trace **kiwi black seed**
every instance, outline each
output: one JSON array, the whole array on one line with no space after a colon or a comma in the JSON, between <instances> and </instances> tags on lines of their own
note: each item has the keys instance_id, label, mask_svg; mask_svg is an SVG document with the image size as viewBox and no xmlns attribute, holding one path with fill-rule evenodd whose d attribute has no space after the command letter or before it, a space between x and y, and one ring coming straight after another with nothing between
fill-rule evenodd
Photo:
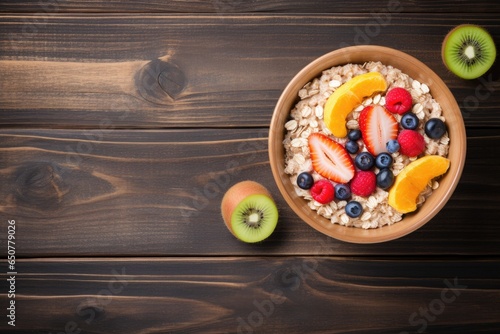
<instances>
[{"instance_id":1,"label":"kiwi black seed","mask_svg":"<svg viewBox=\"0 0 500 334\"><path fill-rule=\"evenodd\" d=\"M259 194L249 196L239 203L235 209L231 221L233 230L237 237L246 242L257 242L265 239L273 232L277 224L278 216L278 212L274 202L269 196Z\"/></svg>"},{"instance_id":2,"label":"kiwi black seed","mask_svg":"<svg viewBox=\"0 0 500 334\"><path fill-rule=\"evenodd\" d=\"M490 34L484 29L475 25L465 24L456 27L448 33L443 42L441 55L444 63L449 70L459 77L465 79L475 79L486 73L490 69L494 62L496 57L496 51L495 44Z\"/></svg>"}]
</instances>

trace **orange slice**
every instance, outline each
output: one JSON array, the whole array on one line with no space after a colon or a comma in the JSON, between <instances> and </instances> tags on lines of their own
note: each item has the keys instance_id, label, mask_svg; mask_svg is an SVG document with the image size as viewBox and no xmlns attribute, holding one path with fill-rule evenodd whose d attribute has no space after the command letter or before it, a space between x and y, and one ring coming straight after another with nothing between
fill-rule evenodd
<instances>
[{"instance_id":1,"label":"orange slice","mask_svg":"<svg viewBox=\"0 0 500 334\"><path fill-rule=\"evenodd\" d=\"M388 204L399 212L404 213L415 211L417 207L417 201L419 194L423 191L430 180L445 173L448 169L450 164L450 160L440 156L431 155L429 156L425 156L414 161L407 165L396 177L394 184L389 191Z\"/></svg>"},{"instance_id":2,"label":"orange slice","mask_svg":"<svg viewBox=\"0 0 500 334\"><path fill-rule=\"evenodd\" d=\"M362 103L363 99L374 94L376 92L387 90L387 84L383 75L378 72L369 72L354 77L335 90L328 99L324 107L324 123L334 136L341 138L347 136L346 121L346 117L351 113L354 108Z\"/></svg>"}]
</instances>

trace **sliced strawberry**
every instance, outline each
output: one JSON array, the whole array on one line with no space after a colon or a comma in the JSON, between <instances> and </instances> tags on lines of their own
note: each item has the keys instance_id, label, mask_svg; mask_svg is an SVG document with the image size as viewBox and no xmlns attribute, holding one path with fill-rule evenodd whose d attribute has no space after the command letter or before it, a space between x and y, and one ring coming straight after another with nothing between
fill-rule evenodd
<instances>
[{"instance_id":1,"label":"sliced strawberry","mask_svg":"<svg viewBox=\"0 0 500 334\"><path fill-rule=\"evenodd\" d=\"M351 180L355 173L355 168L350 156L343 146L324 135L319 133L314 133L309 136L308 143L313 167L315 171L324 177L338 183L346 183Z\"/></svg>"},{"instance_id":2,"label":"sliced strawberry","mask_svg":"<svg viewBox=\"0 0 500 334\"><path fill-rule=\"evenodd\" d=\"M391 140L396 139L398 134L398 123L394 116L382 106L377 105L368 106L362 110L358 119L359 127L362 133L362 137L368 151L374 156L387 151L386 147L386 143Z\"/></svg>"}]
</instances>

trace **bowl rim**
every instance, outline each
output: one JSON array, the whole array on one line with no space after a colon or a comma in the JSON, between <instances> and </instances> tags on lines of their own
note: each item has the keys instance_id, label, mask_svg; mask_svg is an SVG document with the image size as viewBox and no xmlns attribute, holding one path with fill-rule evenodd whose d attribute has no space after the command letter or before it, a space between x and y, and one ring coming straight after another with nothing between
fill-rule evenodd
<instances>
[{"instance_id":1,"label":"bowl rim","mask_svg":"<svg viewBox=\"0 0 500 334\"><path fill-rule=\"evenodd\" d=\"M338 49L325 54L309 63L295 75L282 92L274 109L270 125L268 142L270 163L273 177L281 194L291 209L305 222L318 231L333 238L347 242L363 244L384 242L400 238L418 229L432 219L445 205L453 193L458 184L465 164L466 150L466 133L461 111L452 93L443 81L435 72L422 62L410 55L398 50L383 46L373 45L357 45ZM305 200L287 190L282 180L285 175L289 180L289 175L284 173L284 164L280 166L280 154L284 154L284 147L282 143L284 135L284 120L297 101L299 89L313 79L320 76L323 71L332 67L353 63L352 59L365 58L364 62L375 61L382 55L391 61L381 63L385 65L408 62L416 66L415 74L409 74L407 70L400 69L414 79L426 83L431 90L440 90L452 110L446 113L447 123L453 120L453 127L448 126L451 154L451 145L457 148L453 151L458 152L454 158L447 173L444 177L447 187L440 198L433 198L434 205L433 209L424 212L422 217L409 219L413 222L403 226L405 218L397 223L374 229L364 229L344 226L337 224L318 224L311 222L312 218L326 220L308 207L304 211ZM407 214L406 218L422 214L422 209L414 213ZM289 96L292 91L297 98L293 101L289 100ZM303 201L300 206L296 201L299 197ZM444 98L437 102L442 104ZM340 63L339 59L345 59Z\"/></svg>"}]
</instances>

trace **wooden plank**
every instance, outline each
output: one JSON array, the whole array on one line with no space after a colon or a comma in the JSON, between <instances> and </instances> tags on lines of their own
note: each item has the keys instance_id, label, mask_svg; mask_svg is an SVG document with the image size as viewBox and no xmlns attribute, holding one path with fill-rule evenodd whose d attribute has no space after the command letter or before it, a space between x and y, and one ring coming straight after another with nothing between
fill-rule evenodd
<instances>
[{"instance_id":1,"label":"wooden plank","mask_svg":"<svg viewBox=\"0 0 500 334\"><path fill-rule=\"evenodd\" d=\"M163 1L159 0L137 1L130 0L126 1L112 1L102 2L77 0L51 0L47 1L29 0L21 1L0 1L0 12L11 12L34 13L40 12L49 13L57 12L62 13L84 12L93 13L214 13L222 15L230 13L266 12L281 13L317 13L321 14L330 13L334 14L338 13L351 12L374 13L387 11L391 8L396 8L404 13L471 13L500 12L498 2L491 0L484 0L472 2L468 1L454 1L446 0L427 2L422 1L418 2L414 1L410 2L396 0L377 2L364 0L338 1L325 1L317 0L307 1L293 0L289 1L279 0L256 0L252 1L234 0L212 0L208 1L198 0L177 0Z\"/></svg>"},{"instance_id":2,"label":"wooden plank","mask_svg":"<svg viewBox=\"0 0 500 334\"><path fill-rule=\"evenodd\" d=\"M406 52L424 61L445 80L463 108L468 126L499 126L500 122L493 112L500 103L498 74L496 70L484 80L465 81L456 78L446 70L440 59L440 47L443 37L452 27L465 21L486 26L496 39L500 39L500 27L497 14L465 14L455 18L444 18L440 15L399 14L390 18L390 24L378 23L368 14L304 15L140 15L51 15L34 17L27 15L1 15L0 21L0 124L7 126L98 128L102 120L110 120L115 127L175 128L184 127L263 127L268 125L276 102L287 83L302 67L317 57L342 46L362 44L386 45Z\"/></svg>"},{"instance_id":3,"label":"wooden plank","mask_svg":"<svg viewBox=\"0 0 500 334\"><path fill-rule=\"evenodd\" d=\"M45 256L148 255L242 255L315 254L319 244L321 254L447 255L454 254L499 255L500 227L498 223L500 192L500 157L491 153L490 148L500 146L500 137L497 129L469 130L467 162L461 181L452 198L439 215L421 229L402 239L378 245L354 245L335 241L317 232L301 221L288 207L280 195L272 178L269 166L266 129L165 130L133 131L105 129L88 131L64 130L1 130L0 136L0 211L4 221L14 218L18 224L18 256L27 257ZM228 186L245 179L251 179L267 185L276 198L280 213L280 225L269 240L259 245L245 245L231 236L222 222L219 209L221 199ZM7 242L1 238L0 248Z\"/></svg>"},{"instance_id":4,"label":"wooden plank","mask_svg":"<svg viewBox=\"0 0 500 334\"><path fill-rule=\"evenodd\" d=\"M63 332L108 333L114 332L129 333L258 333L390 333L423 332L456 333L460 332L491 333L500 331L498 312L500 296L500 260L434 259L436 260L319 257L228 258L193 258L67 259L33 259L19 261L16 279L16 332L59 333ZM12 333L5 320L0 323L0 333ZM7 305L7 297L3 292L0 298L2 305Z\"/></svg>"}]
</instances>

